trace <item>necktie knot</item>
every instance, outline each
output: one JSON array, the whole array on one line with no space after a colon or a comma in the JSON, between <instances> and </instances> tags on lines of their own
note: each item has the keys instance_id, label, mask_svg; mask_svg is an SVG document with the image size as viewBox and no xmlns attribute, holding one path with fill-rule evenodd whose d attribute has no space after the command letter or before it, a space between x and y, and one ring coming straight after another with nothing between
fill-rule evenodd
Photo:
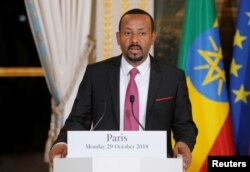
<instances>
[{"instance_id":1,"label":"necktie knot","mask_svg":"<svg viewBox=\"0 0 250 172\"><path fill-rule=\"evenodd\" d=\"M134 79L136 75L136 74L140 73L139 72L137 68L132 68L134 69L131 69L129 73L130 73L130 77Z\"/></svg>"}]
</instances>

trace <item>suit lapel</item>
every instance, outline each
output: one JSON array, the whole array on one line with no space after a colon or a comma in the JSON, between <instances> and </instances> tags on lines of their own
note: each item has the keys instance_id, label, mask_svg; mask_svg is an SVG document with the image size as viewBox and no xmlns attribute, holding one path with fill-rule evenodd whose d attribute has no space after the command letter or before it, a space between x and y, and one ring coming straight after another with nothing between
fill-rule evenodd
<instances>
[{"instance_id":1,"label":"suit lapel","mask_svg":"<svg viewBox=\"0 0 250 172\"><path fill-rule=\"evenodd\" d=\"M150 76L149 83L148 98L147 102L146 119L146 128L147 126L147 121L149 121L150 117L151 114L152 116L151 110L153 105L155 101L156 94L158 89L159 88L162 77L160 66L159 64L154 58L150 57L151 61L151 65Z\"/></svg>"},{"instance_id":2,"label":"suit lapel","mask_svg":"<svg viewBox=\"0 0 250 172\"><path fill-rule=\"evenodd\" d=\"M117 129L121 128L120 127L120 106L119 102L120 102L119 96L120 74L121 56L118 56L110 60L109 66L110 64L110 67L108 73L108 79L109 87L111 95L111 102L112 104L114 117L116 118L117 124Z\"/></svg>"}]
</instances>

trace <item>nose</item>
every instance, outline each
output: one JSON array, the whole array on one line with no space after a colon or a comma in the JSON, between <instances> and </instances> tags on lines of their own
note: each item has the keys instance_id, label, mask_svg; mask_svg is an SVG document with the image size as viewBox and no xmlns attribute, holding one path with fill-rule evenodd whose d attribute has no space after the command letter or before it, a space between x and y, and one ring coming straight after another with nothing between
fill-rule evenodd
<instances>
[{"instance_id":1,"label":"nose","mask_svg":"<svg viewBox=\"0 0 250 172\"><path fill-rule=\"evenodd\" d=\"M131 38L131 42L134 44L137 44L138 42L139 37L138 36L137 34L132 34Z\"/></svg>"}]
</instances>

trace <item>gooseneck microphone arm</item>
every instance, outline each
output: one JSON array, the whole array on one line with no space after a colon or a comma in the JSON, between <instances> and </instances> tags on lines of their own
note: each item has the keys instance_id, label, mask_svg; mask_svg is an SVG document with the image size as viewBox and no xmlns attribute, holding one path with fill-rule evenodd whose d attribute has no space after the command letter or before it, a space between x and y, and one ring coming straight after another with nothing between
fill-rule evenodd
<instances>
[{"instance_id":1,"label":"gooseneck microphone arm","mask_svg":"<svg viewBox=\"0 0 250 172\"><path fill-rule=\"evenodd\" d=\"M104 100L103 105L104 103L104 107L103 112L100 118L99 119L91 129L90 131L94 131L99 124L101 122L105 115L106 111L107 101L107 96Z\"/></svg>"},{"instance_id":2,"label":"gooseneck microphone arm","mask_svg":"<svg viewBox=\"0 0 250 172\"><path fill-rule=\"evenodd\" d=\"M135 117L133 108L133 104L135 100L135 99L134 95L130 95L130 102L131 104L132 114L135 120L139 125L141 128L141 129L145 131L145 128L143 126L136 117Z\"/></svg>"}]
</instances>

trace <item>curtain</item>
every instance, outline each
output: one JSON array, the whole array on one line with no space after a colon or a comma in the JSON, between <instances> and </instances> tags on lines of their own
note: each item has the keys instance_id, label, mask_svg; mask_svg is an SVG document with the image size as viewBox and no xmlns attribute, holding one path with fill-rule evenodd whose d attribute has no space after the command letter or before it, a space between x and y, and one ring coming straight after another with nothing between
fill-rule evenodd
<instances>
[{"instance_id":1,"label":"curtain","mask_svg":"<svg viewBox=\"0 0 250 172\"><path fill-rule=\"evenodd\" d=\"M73 104L77 89L82 78L84 72L93 52L95 46L94 42L90 39L91 16L92 0L24 0L29 19L30 25L38 53L41 64L44 70L47 84L52 97L51 100L52 110L50 128L45 148L45 162L48 162L48 152L53 142L57 136L66 119Z\"/></svg>"}]
</instances>

